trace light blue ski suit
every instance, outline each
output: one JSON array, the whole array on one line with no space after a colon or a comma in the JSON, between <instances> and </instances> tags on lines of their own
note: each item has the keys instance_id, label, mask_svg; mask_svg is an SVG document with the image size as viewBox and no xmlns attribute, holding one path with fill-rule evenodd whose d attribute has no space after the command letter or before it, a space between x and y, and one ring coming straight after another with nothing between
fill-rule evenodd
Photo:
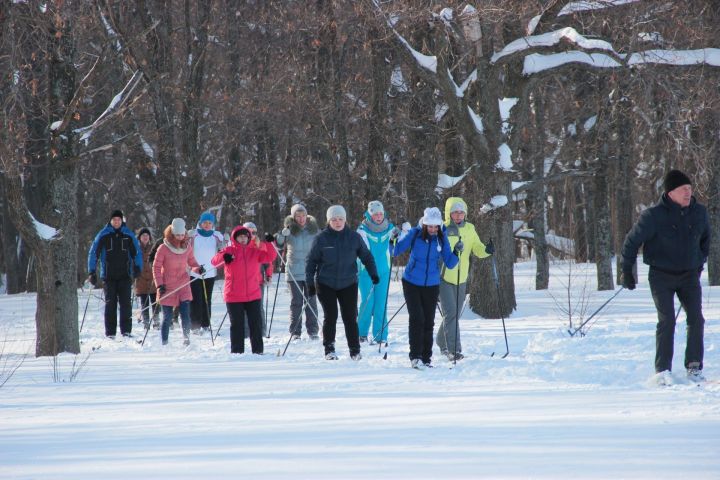
<instances>
[{"instance_id":1,"label":"light blue ski suit","mask_svg":"<svg viewBox=\"0 0 720 480\"><path fill-rule=\"evenodd\" d=\"M395 226L386 219L380 224L376 224L366 211L365 218L358 229L358 232L364 240L374 259L380 281L375 287L370 296L373 285L370 277L364 266L359 261L359 285L361 297L360 315L358 319L359 336L367 337L372 322L372 338L377 342L381 340L380 335L382 330L382 341L386 341L388 336L386 308L388 288L391 272L391 260L389 246L391 232Z\"/></svg>"}]
</instances>

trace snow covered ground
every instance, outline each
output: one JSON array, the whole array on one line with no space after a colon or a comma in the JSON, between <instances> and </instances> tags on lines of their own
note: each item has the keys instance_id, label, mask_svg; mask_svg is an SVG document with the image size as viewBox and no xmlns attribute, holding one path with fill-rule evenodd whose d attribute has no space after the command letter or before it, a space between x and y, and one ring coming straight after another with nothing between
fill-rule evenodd
<instances>
[{"instance_id":1,"label":"snow covered ground","mask_svg":"<svg viewBox=\"0 0 720 480\"><path fill-rule=\"evenodd\" d=\"M534 292L534 263L516 266L517 311L506 321L511 355L499 358L505 351L501 320L484 320L465 310L461 326L465 358L454 367L435 350L435 368L421 372L409 368L405 310L392 322L387 361L374 348L364 345L362 361L350 361L342 327L338 333L340 361L324 361L320 342L303 339L291 344L285 358L274 355L287 341L288 294L282 287L265 356L230 356L227 320L214 347L208 337L193 337L190 347L184 348L178 330L171 331L170 346L163 348L153 331L144 349L133 340L105 340L100 302L92 296L81 339L86 365L71 383L73 355L59 357L60 382L53 382L53 365L49 358L34 359L34 295L0 295L0 339L4 339L3 362L13 363L24 352L32 353L0 392L0 479L254 478L375 479L392 478L540 478L720 479L720 384L720 352L720 292L705 287L706 345L705 374L712 381L700 387L685 381L682 362L685 340L683 313L676 332L675 386L661 388L653 385L655 313L643 269L637 291L621 293L593 323L586 337L567 335L567 326L547 292ZM594 271L589 270L589 313L613 294L593 291ZM552 280L555 296L566 295L559 283L567 277L567 266L554 266ZM389 312L394 312L403 301L399 282L392 282ZM224 313L219 284L215 289L213 321L216 327ZM572 290L577 298L585 281L576 267ZM79 292L80 311L84 307L88 292Z\"/></svg>"}]
</instances>

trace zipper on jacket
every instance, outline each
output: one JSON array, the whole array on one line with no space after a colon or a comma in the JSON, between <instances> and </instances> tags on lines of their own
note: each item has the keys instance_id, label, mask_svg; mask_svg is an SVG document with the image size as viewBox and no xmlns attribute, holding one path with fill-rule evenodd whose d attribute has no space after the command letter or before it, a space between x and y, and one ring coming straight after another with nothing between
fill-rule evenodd
<instances>
[{"instance_id":1,"label":"zipper on jacket","mask_svg":"<svg viewBox=\"0 0 720 480\"><path fill-rule=\"evenodd\" d=\"M425 277L424 286L427 286L428 277L429 273L429 262L430 252L432 244L432 238L430 238L428 242L428 246L426 260L426 264Z\"/></svg>"}]
</instances>

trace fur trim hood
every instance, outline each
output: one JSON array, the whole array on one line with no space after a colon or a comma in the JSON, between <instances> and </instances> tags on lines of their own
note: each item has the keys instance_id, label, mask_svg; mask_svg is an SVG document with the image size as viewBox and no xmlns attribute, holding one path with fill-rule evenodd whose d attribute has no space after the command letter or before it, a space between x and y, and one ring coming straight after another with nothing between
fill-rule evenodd
<instances>
[{"instance_id":1,"label":"fur trim hood","mask_svg":"<svg viewBox=\"0 0 720 480\"><path fill-rule=\"evenodd\" d=\"M292 216L286 216L284 223L284 227L290 229L291 235L296 235L301 232L302 229ZM308 215L307 218L307 222L305 228L311 235L316 235L319 231L316 219L312 216Z\"/></svg>"}]
</instances>

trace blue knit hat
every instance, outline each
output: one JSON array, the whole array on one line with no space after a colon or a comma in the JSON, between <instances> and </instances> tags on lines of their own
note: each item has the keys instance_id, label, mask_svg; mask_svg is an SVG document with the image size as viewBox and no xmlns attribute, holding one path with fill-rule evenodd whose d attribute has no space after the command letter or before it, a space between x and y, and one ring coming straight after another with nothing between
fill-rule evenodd
<instances>
[{"instance_id":1,"label":"blue knit hat","mask_svg":"<svg viewBox=\"0 0 720 480\"><path fill-rule=\"evenodd\" d=\"M206 221L210 221L214 226L216 223L216 217L210 212L205 212L201 214L201 215L198 222L199 225Z\"/></svg>"}]
</instances>

